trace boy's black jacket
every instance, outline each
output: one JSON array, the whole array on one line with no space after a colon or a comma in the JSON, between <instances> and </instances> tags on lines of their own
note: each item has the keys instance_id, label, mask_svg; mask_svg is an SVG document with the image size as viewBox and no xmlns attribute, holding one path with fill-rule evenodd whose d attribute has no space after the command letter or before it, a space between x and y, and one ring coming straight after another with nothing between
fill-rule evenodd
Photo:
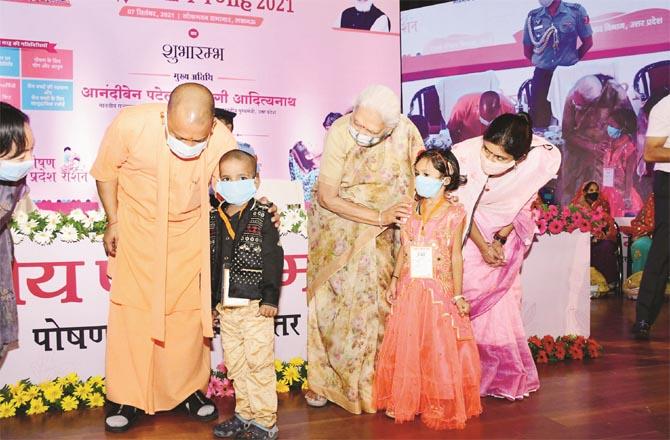
<instances>
[{"instance_id":1,"label":"boy's black jacket","mask_svg":"<svg viewBox=\"0 0 670 440\"><path fill-rule=\"evenodd\" d=\"M229 297L259 300L262 305L278 306L283 270L283 250L280 243L278 230L274 225L268 212L269 205L264 205L254 199L239 213L229 219L235 234L235 240L231 237L217 209L219 202L212 196L211 201L212 209L210 213L210 251L212 286L212 309L222 300L222 286L224 266L230 269L229 280Z\"/></svg>"}]
</instances>

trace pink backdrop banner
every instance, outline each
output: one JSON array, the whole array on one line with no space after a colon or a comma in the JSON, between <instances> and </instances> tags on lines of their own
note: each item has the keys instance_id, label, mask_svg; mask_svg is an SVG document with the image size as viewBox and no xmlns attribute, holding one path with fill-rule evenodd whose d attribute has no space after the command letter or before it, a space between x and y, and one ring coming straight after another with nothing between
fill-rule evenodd
<instances>
[{"instance_id":1,"label":"pink backdrop banner","mask_svg":"<svg viewBox=\"0 0 670 440\"><path fill-rule=\"evenodd\" d=\"M337 27L342 11L353 6L355 0L239 0L225 1L193 0L120 0L72 1L62 8L63 2L20 2L0 0L0 54L12 62L18 50L19 66L5 69L0 66L0 96L29 113L36 136L36 169L27 178L35 200L96 200L95 185L88 173L105 129L121 107L149 102L166 102L170 91L181 82L194 81L206 85L215 95L217 106L236 112L235 132L238 142L250 144L258 155L263 178L289 179L288 152L300 140L315 157L321 152L325 131L321 123L329 112L346 113L357 93L371 83L384 83L399 92L400 63L399 58L399 0L375 0L375 5L389 17L391 32L343 31ZM29 15L30 26L24 25Z\"/></svg>"},{"instance_id":2,"label":"pink backdrop banner","mask_svg":"<svg viewBox=\"0 0 670 440\"><path fill-rule=\"evenodd\" d=\"M167 102L170 91L180 83L194 81L206 85L214 94L217 106L236 112L234 133L238 142L250 144L259 157L262 182L260 190L285 211L303 203L303 188L315 178L325 133L324 118L331 112L346 114L359 90L378 82L400 92L399 0L376 0L374 4L388 16L391 32L341 30L338 25L342 11L353 6L356 0L85 0L66 2L0 1L0 97L28 113L36 137L35 166L28 177L32 197L43 210L93 210L97 205L95 183L88 173L107 125L122 107L149 102ZM106 262L101 242L58 242L42 246L26 238L16 245L15 277L20 330L18 347L11 350L0 368L0 386L26 377L38 382L75 371L81 375L103 374L109 281L104 276ZM305 283L307 244L305 235L284 232L285 265L280 310L275 322L276 356L284 360L305 355L306 319ZM220 359L220 349L215 341L214 366ZM289 157L292 162L294 183L289 180Z\"/></svg>"}]
</instances>

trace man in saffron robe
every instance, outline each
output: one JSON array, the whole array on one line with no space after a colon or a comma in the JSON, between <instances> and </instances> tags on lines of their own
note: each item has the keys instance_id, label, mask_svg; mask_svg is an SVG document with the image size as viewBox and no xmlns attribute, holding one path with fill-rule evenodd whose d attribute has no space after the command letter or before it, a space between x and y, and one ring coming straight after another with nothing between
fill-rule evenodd
<instances>
[{"instance_id":1,"label":"man in saffron robe","mask_svg":"<svg viewBox=\"0 0 670 440\"><path fill-rule=\"evenodd\" d=\"M172 409L180 405L192 416L203 421L215 419L218 415L215 405L201 393L207 387L210 371L209 338L213 337L210 301L209 222L208 186L220 157L236 145L231 133L214 119L214 102L211 92L201 84L188 83L178 86L171 94L168 104L149 104L123 108L107 129L91 171L109 222L104 237L104 245L109 258L108 273L112 279L107 340L106 375L107 397L114 404L106 416L105 427L109 432L122 432L132 426L141 410L148 414Z\"/></svg>"}]
</instances>

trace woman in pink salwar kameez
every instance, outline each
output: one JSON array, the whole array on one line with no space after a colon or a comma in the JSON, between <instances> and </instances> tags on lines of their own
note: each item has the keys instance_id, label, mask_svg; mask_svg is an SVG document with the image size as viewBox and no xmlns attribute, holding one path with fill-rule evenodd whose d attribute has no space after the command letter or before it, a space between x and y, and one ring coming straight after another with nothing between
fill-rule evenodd
<instances>
[{"instance_id":1,"label":"woman in pink salwar kameez","mask_svg":"<svg viewBox=\"0 0 670 440\"><path fill-rule=\"evenodd\" d=\"M454 146L453 150L469 182L455 193L466 210L469 220L463 252L464 261L463 294L472 306L470 315L481 361L481 395L507 398L511 400L521 399L539 388L538 374L526 338L521 317L521 290L520 273L524 257L532 242L536 226L531 214L530 206L539 189L555 176L559 169L561 157L559 150L545 140L532 134L532 123L526 113L501 115L492 122L483 136L467 140Z\"/></svg>"}]
</instances>

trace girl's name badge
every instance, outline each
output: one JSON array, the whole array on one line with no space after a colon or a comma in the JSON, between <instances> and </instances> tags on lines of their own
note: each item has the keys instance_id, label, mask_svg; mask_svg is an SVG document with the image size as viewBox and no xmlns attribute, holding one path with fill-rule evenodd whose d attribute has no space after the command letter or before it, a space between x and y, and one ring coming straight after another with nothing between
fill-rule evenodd
<instances>
[{"instance_id":1,"label":"girl's name badge","mask_svg":"<svg viewBox=\"0 0 670 440\"><path fill-rule=\"evenodd\" d=\"M413 278L433 278L433 248L429 246L411 246L410 251L410 276Z\"/></svg>"}]
</instances>

